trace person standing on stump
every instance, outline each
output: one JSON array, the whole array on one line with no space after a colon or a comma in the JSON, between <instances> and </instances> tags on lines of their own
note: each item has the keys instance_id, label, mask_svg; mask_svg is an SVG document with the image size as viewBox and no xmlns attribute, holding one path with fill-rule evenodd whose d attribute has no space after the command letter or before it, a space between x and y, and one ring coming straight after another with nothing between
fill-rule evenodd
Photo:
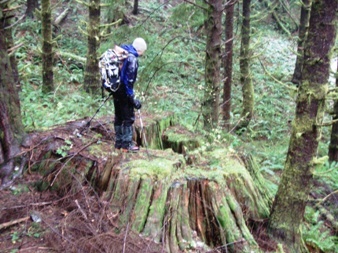
<instances>
[{"instance_id":1,"label":"person standing on stump","mask_svg":"<svg viewBox=\"0 0 338 253\"><path fill-rule=\"evenodd\" d=\"M134 89L134 84L136 81L138 69L138 57L143 55L147 48L147 44L143 38L136 38L132 44L126 44L119 46L123 49L128 52L128 57L124 60L121 71L120 78L121 84L119 89L115 92L113 94L115 113L114 125L115 133L115 148L123 151L124 152L137 152L140 148L133 144L132 135L133 137L133 126L135 119L135 114L134 109L140 110L141 106L141 102L135 98Z\"/></svg>"}]
</instances>

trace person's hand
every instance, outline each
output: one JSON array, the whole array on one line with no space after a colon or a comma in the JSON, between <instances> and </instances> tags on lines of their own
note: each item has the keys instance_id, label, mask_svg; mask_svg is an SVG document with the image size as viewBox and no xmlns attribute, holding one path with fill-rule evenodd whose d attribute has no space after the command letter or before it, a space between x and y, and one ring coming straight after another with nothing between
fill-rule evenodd
<instances>
[{"instance_id":1,"label":"person's hand","mask_svg":"<svg viewBox=\"0 0 338 253\"><path fill-rule=\"evenodd\" d=\"M134 99L133 103L134 107L134 108L138 110L139 108L140 110L142 106L141 103L138 99Z\"/></svg>"}]
</instances>

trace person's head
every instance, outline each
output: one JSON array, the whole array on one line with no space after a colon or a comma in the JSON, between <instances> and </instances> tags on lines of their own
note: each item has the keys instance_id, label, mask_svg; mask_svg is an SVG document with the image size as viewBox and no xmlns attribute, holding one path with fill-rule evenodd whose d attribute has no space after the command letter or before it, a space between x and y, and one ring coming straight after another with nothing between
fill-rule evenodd
<instances>
[{"instance_id":1,"label":"person's head","mask_svg":"<svg viewBox=\"0 0 338 253\"><path fill-rule=\"evenodd\" d=\"M144 39L142 38L136 38L133 42L132 44L133 46L136 50L139 56L143 55L147 48L147 45Z\"/></svg>"}]
</instances>

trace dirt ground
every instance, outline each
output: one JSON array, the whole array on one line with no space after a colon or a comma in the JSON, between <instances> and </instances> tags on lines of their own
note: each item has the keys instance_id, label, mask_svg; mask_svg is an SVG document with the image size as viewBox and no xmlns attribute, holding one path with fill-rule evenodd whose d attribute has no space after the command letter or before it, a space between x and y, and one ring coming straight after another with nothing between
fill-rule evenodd
<instances>
[{"instance_id":1,"label":"dirt ground","mask_svg":"<svg viewBox=\"0 0 338 253\"><path fill-rule=\"evenodd\" d=\"M103 162L104 156L96 156L87 151L89 146L98 142L97 135L101 132L99 139L101 145L107 152L111 152L114 135L108 118L91 121L89 132L87 127L89 119L74 121L47 131L31 133L23 152L29 157L26 168L22 176L16 179L15 183L8 189L0 191L0 252L89 252L165 252L161 245L156 244L130 231L128 226L123 228L119 227L115 224L118 215L111 212L108 203L102 201L89 183L78 182L75 175L72 179L72 188L66 185L55 190L49 185L43 184L47 182L51 185L51 175L56 176L55 172L41 173L38 168L46 160L46 154L52 152L55 160L63 158L56 153L66 147L65 140L71 140L71 147L67 148L69 157L80 157L84 160L99 163ZM80 166L85 166L85 163L79 163ZM81 171L81 167L76 168ZM77 183L79 187L74 187Z\"/></svg>"}]
</instances>

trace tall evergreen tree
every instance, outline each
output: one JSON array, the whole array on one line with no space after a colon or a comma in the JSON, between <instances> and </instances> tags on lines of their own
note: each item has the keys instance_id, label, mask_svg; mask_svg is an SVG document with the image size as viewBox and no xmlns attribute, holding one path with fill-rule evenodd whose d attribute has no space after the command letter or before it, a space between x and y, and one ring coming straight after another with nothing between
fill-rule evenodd
<instances>
[{"instance_id":1,"label":"tall evergreen tree","mask_svg":"<svg viewBox=\"0 0 338 253\"><path fill-rule=\"evenodd\" d=\"M302 73L302 79L297 98L296 113L292 126L292 131L285 166L275 199L272 208L269 224L269 230L274 237L282 241L289 247L291 252L307 252L302 244L301 227L309 192L312 185L312 172L316 162L316 156L322 121L324 110L326 94L328 89L328 81L330 69L330 62L331 52L335 42L337 29L337 22L338 0L313 0L308 34L304 50L304 63Z\"/></svg>"},{"instance_id":2,"label":"tall evergreen tree","mask_svg":"<svg viewBox=\"0 0 338 253\"><path fill-rule=\"evenodd\" d=\"M251 4L251 0L243 0L243 6L242 15L243 17L241 34L242 38L241 40L240 59L240 80L242 87L242 94L243 98L242 107L241 120L237 127L237 130L247 127L251 121L254 108L254 88L252 83L252 79L250 71L250 60L251 56L250 49L250 26Z\"/></svg>"},{"instance_id":3,"label":"tall evergreen tree","mask_svg":"<svg viewBox=\"0 0 338 253\"><path fill-rule=\"evenodd\" d=\"M292 82L298 85L299 85L301 79L301 75L303 63L303 55L304 43L306 36L307 33L310 16L311 2L311 0L303 0L302 3L300 21L298 34L298 38L297 55L295 67L292 79Z\"/></svg>"},{"instance_id":4,"label":"tall evergreen tree","mask_svg":"<svg viewBox=\"0 0 338 253\"><path fill-rule=\"evenodd\" d=\"M19 96L13 79L11 65L7 51L6 34L4 25L9 22L5 21L6 17L5 11L8 1L2 1L0 4L0 57L1 61L0 68L0 176L1 184L4 185L10 181L10 176L14 169L16 157L20 151L20 147L24 134L24 128L22 123Z\"/></svg>"},{"instance_id":5,"label":"tall evergreen tree","mask_svg":"<svg viewBox=\"0 0 338 253\"><path fill-rule=\"evenodd\" d=\"M204 127L207 129L217 126L218 122L219 114L220 79L221 53L221 45L222 23L222 15L223 11L222 0L212 0L208 2L207 15L205 23L205 29L207 34L205 69L205 85L204 100L202 104L202 111L204 122Z\"/></svg>"},{"instance_id":6,"label":"tall evergreen tree","mask_svg":"<svg viewBox=\"0 0 338 253\"><path fill-rule=\"evenodd\" d=\"M133 11L132 13L135 15L137 15L139 12L139 7L138 9L139 4L139 0L134 0Z\"/></svg>"},{"instance_id":7,"label":"tall evergreen tree","mask_svg":"<svg viewBox=\"0 0 338 253\"><path fill-rule=\"evenodd\" d=\"M330 162L338 162L338 100L335 100L334 102L333 115L333 123L331 131L331 135L328 153ZM338 90L338 66L337 64L336 81L336 87Z\"/></svg>"},{"instance_id":8,"label":"tall evergreen tree","mask_svg":"<svg viewBox=\"0 0 338 253\"><path fill-rule=\"evenodd\" d=\"M42 0L41 3L42 28L42 37L43 41L42 44L42 90L45 94L54 90L53 75L53 45L52 30L51 11L51 7L50 0Z\"/></svg>"},{"instance_id":9,"label":"tall evergreen tree","mask_svg":"<svg viewBox=\"0 0 338 253\"><path fill-rule=\"evenodd\" d=\"M6 32L5 36L7 40L7 44L8 48L9 56L11 64L12 72L15 84L19 87L20 86L19 75L16 59L14 51L15 46L12 34L13 30L12 27L12 23L13 23L11 18L5 18L4 21L5 22L4 26L6 27L5 32ZM7 17L14 17L15 15L14 10L13 12L12 8L8 8L8 12L7 10L5 14Z\"/></svg>"},{"instance_id":10,"label":"tall evergreen tree","mask_svg":"<svg viewBox=\"0 0 338 253\"><path fill-rule=\"evenodd\" d=\"M34 12L39 6L39 1L35 0L27 0L27 4L26 2L27 7L26 12L26 16L32 18L34 17Z\"/></svg>"},{"instance_id":11,"label":"tall evergreen tree","mask_svg":"<svg viewBox=\"0 0 338 253\"><path fill-rule=\"evenodd\" d=\"M100 25L100 0L89 1L87 5L89 9L89 22L87 26L88 36L88 43L87 58L84 76L84 84L86 92L93 94L99 93L100 89L98 89L100 83L98 67L98 60L97 51L99 47L100 43L99 35Z\"/></svg>"},{"instance_id":12,"label":"tall evergreen tree","mask_svg":"<svg viewBox=\"0 0 338 253\"><path fill-rule=\"evenodd\" d=\"M223 113L223 118L225 126L229 130L230 125L231 103L232 82L233 60L233 44L234 36L233 32L234 10L234 6L237 0L230 0L227 4L225 12L226 12L225 27L225 40L226 38L225 47L225 52L223 64L224 66L223 103L222 105Z\"/></svg>"}]
</instances>

